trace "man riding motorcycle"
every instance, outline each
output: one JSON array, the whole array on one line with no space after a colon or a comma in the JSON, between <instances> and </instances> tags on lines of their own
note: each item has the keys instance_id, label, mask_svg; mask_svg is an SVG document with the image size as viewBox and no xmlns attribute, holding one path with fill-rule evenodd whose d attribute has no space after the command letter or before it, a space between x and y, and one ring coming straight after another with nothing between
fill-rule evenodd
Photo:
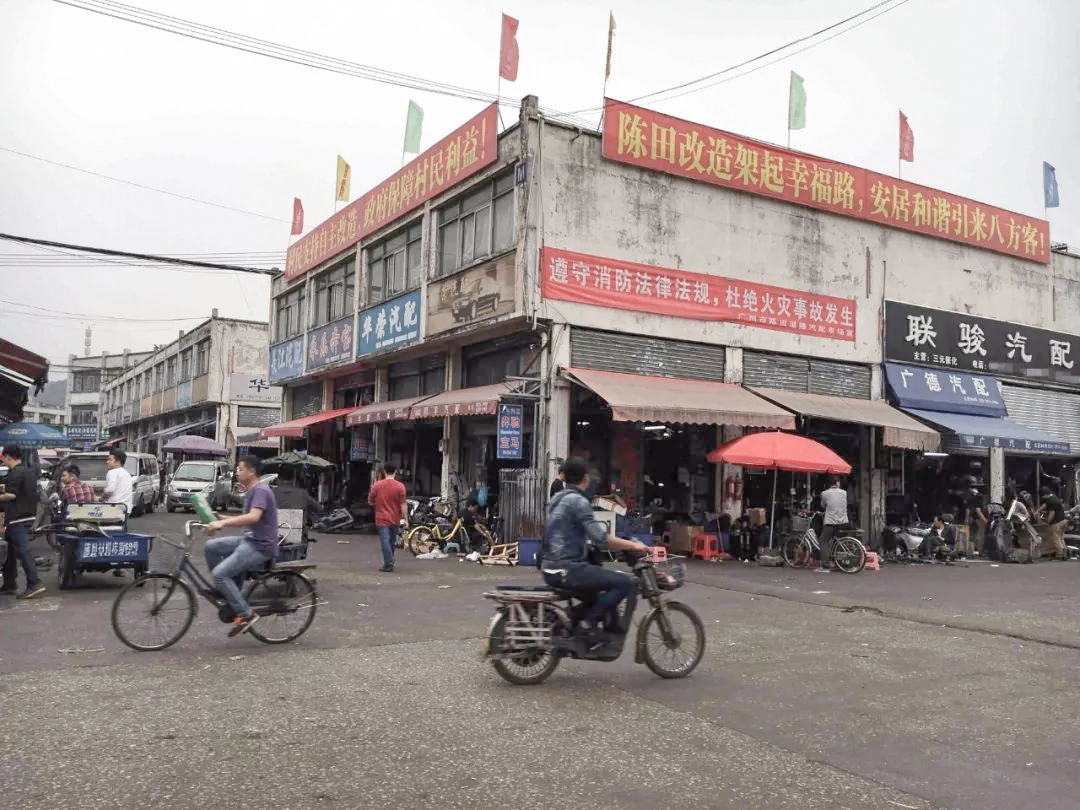
<instances>
[{"instance_id":1,"label":"man riding motorcycle","mask_svg":"<svg viewBox=\"0 0 1080 810\"><path fill-rule=\"evenodd\" d=\"M591 551L615 550L646 553L649 547L641 542L610 536L604 524L595 519L590 502L583 493L586 483L586 468L582 459L572 458L565 463L565 488L552 498L548 506L541 566L545 581L550 586L572 591L592 601L587 613L578 625L578 629L587 639L599 641L603 631L601 624L604 616L628 596L634 586L633 578L591 562Z\"/></svg>"}]
</instances>

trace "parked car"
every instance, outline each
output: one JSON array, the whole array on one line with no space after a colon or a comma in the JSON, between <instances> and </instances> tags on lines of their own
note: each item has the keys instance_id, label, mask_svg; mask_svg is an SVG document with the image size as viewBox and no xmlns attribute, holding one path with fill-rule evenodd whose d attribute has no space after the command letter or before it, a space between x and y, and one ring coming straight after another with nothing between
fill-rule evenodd
<instances>
[{"instance_id":1,"label":"parked car","mask_svg":"<svg viewBox=\"0 0 1080 810\"><path fill-rule=\"evenodd\" d=\"M169 513L179 509L192 510L191 499L193 494L200 493L205 494L213 510L224 510L228 504L233 487L233 475L229 464L224 461L184 461L174 472L166 488L166 508Z\"/></svg>"},{"instance_id":2,"label":"parked car","mask_svg":"<svg viewBox=\"0 0 1080 810\"><path fill-rule=\"evenodd\" d=\"M128 452L124 467L132 475L132 515L137 516L147 513L153 512L160 500L159 486L160 482L158 460L151 454ZM59 474L69 465L76 465L80 471L80 479L91 486L98 498L103 498L106 475L108 470L106 464L107 452L73 452L53 467L50 473L50 493L59 491Z\"/></svg>"}]
</instances>

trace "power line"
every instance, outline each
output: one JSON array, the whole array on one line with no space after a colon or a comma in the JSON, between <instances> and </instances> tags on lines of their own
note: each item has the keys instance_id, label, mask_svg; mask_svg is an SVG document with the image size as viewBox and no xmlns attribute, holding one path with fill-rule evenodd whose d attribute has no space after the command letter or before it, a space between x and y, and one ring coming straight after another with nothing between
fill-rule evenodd
<instances>
[{"instance_id":1,"label":"power line","mask_svg":"<svg viewBox=\"0 0 1080 810\"><path fill-rule=\"evenodd\" d=\"M225 210L257 217L277 222L292 222L289 220L272 216L169 191L144 184L120 178L34 155L7 147L0 146L0 150L26 158L96 177L185 200L202 204Z\"/></svg>"},{"instance_id":2,"label":"power line","mask_svg":"<svg viewBox=\"0 0 1080 810\"><path fill-rule=\"evenodd\" d=\"M42 313L46 313L54 317L73 317L85 320L103 321L162 323L187 321L199 319L205 319L205 315L191 317L167 318L134 318L122 316L70 312L62 310L53 309L1 299L0 303L35 310Z\"/></svg>"},{"instance_id":3,"label":"power line","mask_svg":"<svg viewBox=\"0 0 1080 810\"><path fill-rule=\"evenodd\" d=\"M170 265L177 265L275 276L275 271L261 268L177 258L168 256L138 253L112 249L92 247L0 233L0 240L7 240L32 245L78 251L85 253L114 257L130 258Z\"/></svg>"}]
</instances>

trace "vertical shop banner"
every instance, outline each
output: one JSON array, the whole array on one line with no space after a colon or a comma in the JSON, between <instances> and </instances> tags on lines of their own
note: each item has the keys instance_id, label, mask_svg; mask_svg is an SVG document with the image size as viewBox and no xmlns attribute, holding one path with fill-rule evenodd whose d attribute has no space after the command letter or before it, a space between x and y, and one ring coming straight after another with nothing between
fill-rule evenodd
<instances>
[{"instance_id":1,"label":"vertical shop banner","mask_svg":"<svg viewBox=\"0 0 1080 810\"><path fill-rule=\"evenodd\" d=\"M427 312L427 334L431 335L503 315L512 314L515 310L515 258L512 254L429 285Z\"/></svg>"},{"instance_id":2,"label":"vertical shop banner","mask_svg":"<svg viewBox=\"0 0 1080 810\"><path fill-rule=\"evenodd\" d=\"M780 148L613 100L607 98L603 136L603 157L612 160L884 225L1045 263L1050 261L1049 227L1046 221L977 202L864 169Z\"/></svg>"},{"instance_id":3,"label":"vertical shop banner","mask_svg":"<svg viewBox=\"0 0 1080 810\"><path fill-rule=\"evenodd\" d=\"M327 259L353 246L361 239L416 208L460 181L480 171L494 162L497 156L497 105L492 105L412 161L385 181L315 228L287 249L285 281L291 281Z\"/></svg>"},{"instance_id":4,"label":"vertical shop banner","mask_svg":"<svg viewBox=\"0 0 1080 810\"><path fill-rule=\"evenodd\" d=\"M370 445L370 429L364 428L354 428L351 433L350 454L350 461L359 462L367 461L369 459Z\"/></svg>"},{"instance_id":5,"label":"vertical shop banner","mask_svg":"<svg viewBox=\"0 0 1080 810\"><path fill-rule=\"evenodd\" d=\"M336 363L352 359L354 350L353 315L326 325L309 333L308 339L307 364L308 369L317 369Z\"/></svg>"},{"instance_id":6,"label":"vertical shop banner","mask_svg":"<svg viewBox=\"0 0 1080 810\"><path fill-rule=\"evenodd\" d=\"M305 368L304 359L304 337L298 337L270 347L269 359L269 382L274 383L300 376L304 373Z\"/></svg>"},{"instance_id":7,"label":"vertical shop banner","mask_svg":"<svg viewBox=\"0 0 1080 810\"><path fill-rule=\"evenodd\" d=\"M420 321L421 291L418 290L386 301L362 311L358 319L358 336L356 356L361 357L385 350L404 346L420 341Z\"/></svg>"},{"instance_id":8,"label":"vertical shop banner","mask_svg":"<svg viewBox=\"0 0 1080 810\"><path fill-rule=\"evenodd\" d=\"M750 282L610 259L545 247L541 257L541 294L546 298L639 312L702 320L732 322L793 333L853 342L855 338L855 301Z\"/></svg>"},{"instance_id":9,"label":"vertical shop banner","mask_svg":"<svg viewBox=\"0 0 1080 810\"><path fill-rule=\"evenodd\" d=\"M961 370L1025 378L1080 387L1080 336L981 317L890 301L885 302L885 355L887 359Z\"/></svg>"},{"instance_id":10,"label":"vertical shop banner","mask_svg":"<svg viewBox=\"0 0 1080 810\"><path fill-rule=\"evenodd\" d=\"M523 451L524 419L523 406L518 404L500 403L498 407L497 460L521 460Z\"/></svg>"}]
</instances>

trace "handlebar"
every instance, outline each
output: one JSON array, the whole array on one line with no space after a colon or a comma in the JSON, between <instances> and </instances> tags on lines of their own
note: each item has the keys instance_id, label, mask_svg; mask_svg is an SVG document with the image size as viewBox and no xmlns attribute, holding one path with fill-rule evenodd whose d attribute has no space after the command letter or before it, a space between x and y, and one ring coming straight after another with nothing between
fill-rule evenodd
<instances>
[{"instance_id":1,"label":"handlebar","mask_svg":"<svg viewBox=\"0 0 1080 810\"><path fill-rule=\"evenodd\" d=\"M205 529L207 525L198 521L192 520L184 523L185 535L189 540L192 535L192 527Z\"/></svg>"}]
</instances>

